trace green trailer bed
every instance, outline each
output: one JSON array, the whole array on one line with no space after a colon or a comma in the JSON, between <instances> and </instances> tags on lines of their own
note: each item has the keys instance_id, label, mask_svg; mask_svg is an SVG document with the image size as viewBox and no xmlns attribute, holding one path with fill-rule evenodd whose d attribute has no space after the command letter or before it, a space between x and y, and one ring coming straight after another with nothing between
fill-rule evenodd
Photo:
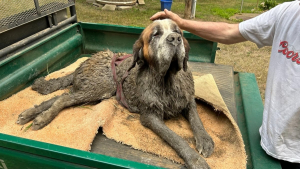
<instances>
[{"instance_id":1,"label":"green trailer bed","mask_svg":"<svg viewBox=\"0 0 300 169\"><path fill-rule=\"evenodd\" d=\"M53 26L54 31L49 31L44 34L38 33L28 36L33 39L18 40L14 43L0 48L0 100L4 99L32 84L33 80L37 78L62 68L74 62L79 58L88 56L100 50L109 49L115 52L123 52L132 53L132 47L134 43L138 38L143 28L124 26L100 24L88 23L78 23L73 19L75 15L73 10L73 16L68 19L70 22L63 21L55 26ZM0 133L0 169L37 168L132 168L159 168L163 167L172 168L180 168L184 167L171 162L130 148L107 139L101 135L101 128L99 132L94 141L91 152L83 151L51 144L17 137ZM184 35L189 42L191 47L189 63L193 71L203 73L211 73L214 77L221 94L241 130L246 147L245 146L248 157L247 168L265 169L269 168L276 169L281 167L278 161L268 156L262 149L260 145L260 137L258 130L262 122L262 118L263 106L256 80L254 74L236 72L229 66L214 64L215 55L217 47L217 43L208 41L184 31ZM0 45L3 41L2 34L0 29ZM143 161L141 157L145 157L152 160Z\"/></svg>"}]
</instances>

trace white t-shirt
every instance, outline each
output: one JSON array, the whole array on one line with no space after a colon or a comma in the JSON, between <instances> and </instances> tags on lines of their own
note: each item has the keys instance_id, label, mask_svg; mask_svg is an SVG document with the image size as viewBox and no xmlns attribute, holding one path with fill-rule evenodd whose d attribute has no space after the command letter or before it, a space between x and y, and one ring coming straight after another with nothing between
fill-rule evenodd
<instances>
[{"instance_id":1,"label":"white t-shirt","mask_svg":"<svg viewBox=\"0 0 300 169\"><path fill-rule=\"evenodd\" d=\"M267 153L275 158L296 163L300 163L300 6L299 1L294 1L292 2L287 2L277 6L269 11L262 14L252 19L243 22L239 24L239 28L240 32L244 38L257 44L258 47L268 46L272 46L272 50L271 55L268 73L265 97L265 103L263 115L263 122L260 129L261 141L261 146Z\"/></svg>"}]
</instances>

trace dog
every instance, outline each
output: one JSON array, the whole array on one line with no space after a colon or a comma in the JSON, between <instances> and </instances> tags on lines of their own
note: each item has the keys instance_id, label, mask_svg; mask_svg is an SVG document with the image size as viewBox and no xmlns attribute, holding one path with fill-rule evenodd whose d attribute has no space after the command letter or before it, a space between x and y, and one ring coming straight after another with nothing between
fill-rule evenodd
<instances>
[{"instance_id":1,"label":"dog","mask_svg":"<svg viewBox=\"0 0 300 169\"><path fill-rule=\"evenodd\" d=\"M141 124L150 129L168 143L178 154L185 162L188 168L195 169L205 169L210 168L204 159L200 155L207 157L211 155L214 149L214 143L212 139L205 130L197 112L194 96L194 84L192 74L188 66L188 55L190 48L187 40L183 37L183 33L175 22L169 19L155 21L145 28L138 39L133 46L133 55L124 60L118 64L111 63L118 58L109 50L97 53L85 61L71 74L64 77L47 81L43 77L36 80L31 88L42 94L47 94L57 90L72 85L71 91L60 96L57 96L23 112L18 116L17 124L24 124L33 119L32 129L37 130L42 128L52 121L62 109L75 105L97 101L109 98L119 94L119 102L128 108L132 112L139 113ZM165 125L163 120L175 117L181 114L189 121L195 138L197 152L189 146L187 142L172 131Z\"/></svg>"}]
</instances>

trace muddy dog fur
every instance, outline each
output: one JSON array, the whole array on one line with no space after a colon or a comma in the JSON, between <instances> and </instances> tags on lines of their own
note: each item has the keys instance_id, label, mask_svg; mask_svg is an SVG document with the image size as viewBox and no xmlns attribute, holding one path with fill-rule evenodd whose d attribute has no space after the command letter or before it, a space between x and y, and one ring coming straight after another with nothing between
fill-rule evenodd
<instances>
[{"instance_id":1,"label":"muddy dog fur","mask_svg":"<svg viewBox=\"0 0 300 169\"><path fill-rule=\"evenodd\" d=\"M214 148L214 142L205 130L199 117L197 111L194 96L194 84L192 74L187 64L188 59L189 45L182 32L176 24L170 20L158 20L147 26L133 46L133 57L129 57L116 67L116 73L118 77L122 77L125 72L129 70L129 74L123 83L123 91L128 105L128 109L132 112L139 113L142 125L149 128L167 142L184 160L188 168L199 169L206 169L210 167L200 155L201 154L205 157L210 156ZM113 79L111 64L114 53L108 50L94 54L94 55L84 62L71 74L60 78L47 81L43 78L37 79L32 86L32 89L42 94L47 94L72 85L71 91L60 96L55 97L23 112L18 116L17 124L24 124L33 120L32 128L35 130L41 129L53 120L62 109L75 105L98 101L115 96L117 84ZM190 147L186 141L176 134L165 125L163 120L177 116L183 114L190 123L196 142L196 147L199 153Z\"/></svg>"}]
</instances>

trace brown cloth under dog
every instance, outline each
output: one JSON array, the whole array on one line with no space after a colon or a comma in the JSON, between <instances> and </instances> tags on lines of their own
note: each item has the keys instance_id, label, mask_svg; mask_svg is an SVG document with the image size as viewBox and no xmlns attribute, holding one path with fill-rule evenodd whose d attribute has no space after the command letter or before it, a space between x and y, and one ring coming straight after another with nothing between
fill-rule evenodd
<instances>
[{"instance_id":1,"label":"brown cloth under dog","mask_svg":"<svg viewBox=\"0 0 300 169\"><path fill-rule=\"evenodd\" d=\"M88 151L94 138L97 133L99 127L103 127L104 134L109 138L137 149L157 155L171 160L178 163L185 163L168 144L161 139L150 130L142 126L139 120L139 114L130 113L124 108L113 98L105 100L98 104L93 106L87 105L72 107L64 110L48 125L41 130L35 131L27 128L32 122L22 126L15 123L19 114L23 111L37 104L68 91L67 89L58 91L47 95L42 95L32 90L28 87L7 99L0 102L0 133L26 138L73 148ZM246 168L246 155L242 138L238 127L228 110L211 75L194 76L195 86L195 96L197 100L197 109L200 117L206 130L213 139L215 143L215 149L213 154L209 157L205 159L212 169L239 169ZM168 127L187 141L193 149L195 146L195 141L188 122L181 116L177 118L169 120L165 122ZM46 79L61 77L74 71L86 58L82 58L75 63L61 70L48 75Z\"/></svg>"}]
</instances>

